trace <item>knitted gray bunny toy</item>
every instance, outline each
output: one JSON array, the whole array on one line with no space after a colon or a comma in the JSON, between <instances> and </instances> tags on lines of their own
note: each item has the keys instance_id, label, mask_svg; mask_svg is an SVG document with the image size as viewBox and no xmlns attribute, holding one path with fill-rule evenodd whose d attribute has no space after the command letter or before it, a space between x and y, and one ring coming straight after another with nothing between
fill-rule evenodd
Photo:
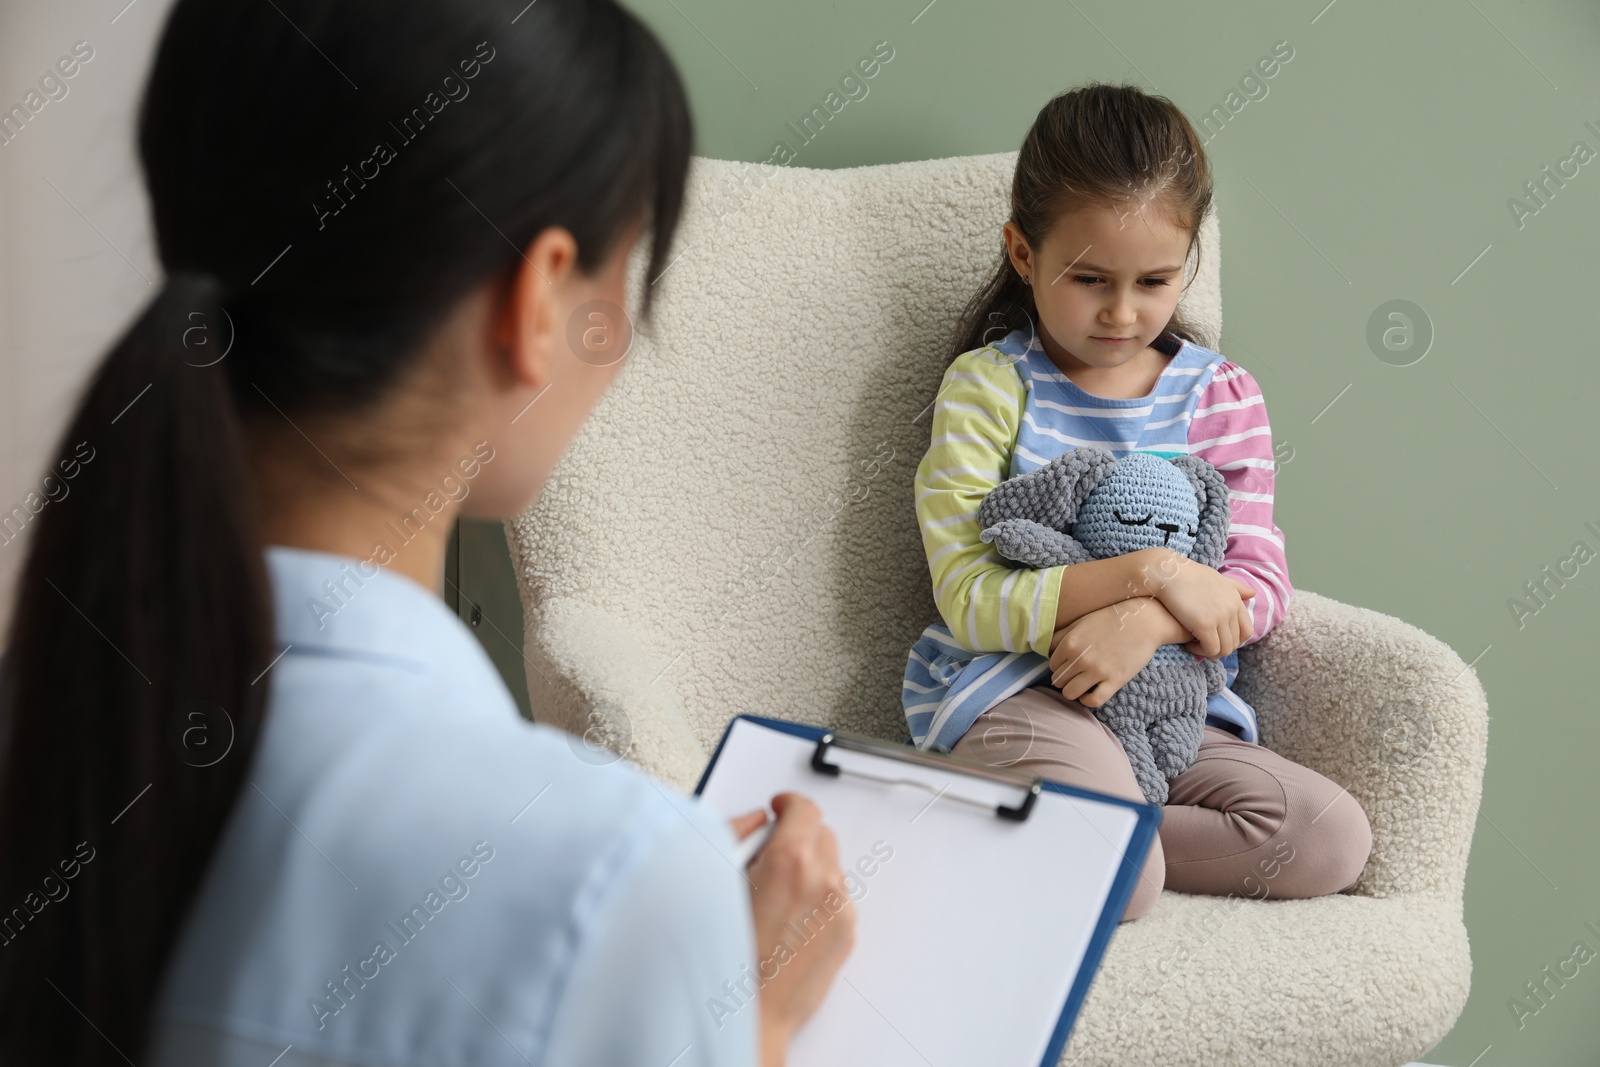
<instances>
[{"instance_id":1,"label":"knitted gray bunny toy","mask_svg":"<svg viewBox=\"0 0 1600 1067\"><path fill-rule=\"evenodd\" d=\"M1035 470L1000 483L988 493L979 508L980 537L1007 558L1037 569L1117 556L1153 546L1163 546L1215 569L1223 562L1230 516L1226 483L1213 465L1188 454L1167 459L1146 452L1130 452L1119 460L1103 448L1088 446L1073 449ZM1227 674L1219 659L1196 660L1182 644L1161 645L1148 664L1100 707L1092 709L1121 741L1145 796L1153 805L1166 802L1169 781L1195 761L1205 721L1208 697L1223 690Z\"/></svg>"}]
</instances>

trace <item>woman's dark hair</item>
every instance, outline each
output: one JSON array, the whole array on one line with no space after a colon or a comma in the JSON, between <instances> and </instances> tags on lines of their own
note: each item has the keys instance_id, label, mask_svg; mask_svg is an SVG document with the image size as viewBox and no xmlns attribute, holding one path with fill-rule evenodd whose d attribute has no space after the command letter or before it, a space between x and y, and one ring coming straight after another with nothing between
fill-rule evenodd
<instances>
[{"instance_id":1,"label":"woman's dark hair","mask_svg":"<svg viewBox=\"0 0 1600 1067\"><path fill-rule=\"evenodd\" d=\"M1059 94L1039 111L1020 148L1012 184L1010 218L1036 250L1062 215L1077 208L1136 202L1144 209L1162 211L1191 233L1190 254L1200 247L1199 229L1212 205L1212 181L1202 142L1184 114L1166 98L1145 93L1137 87L1093 82ZM985 345L1015 329L1033 329L1038 317L1032 291L1013 268L1002 242L995 272L962 310L946 364L965 352ZM1165 330L1192 342L1202 342L1179 308Z\"/></svg>"},{"instance_id":2,"label":"woman's dark hair","mask_svg":"<svg viewBox=\"0 0 1600 1067\"><path fill-rule=\"evenodd\" d=\"M178 0L165 25L138 117L138 144L166 283L98 365L60 442L46 484L71 487L38 511L17 592L0 709L0 1062L17 1065L121 1064L145 1051L159 980L247 774L262 724L276 648L272 598L247 464L246 425L306 413L352 412L382 397L466 295L522 266L522 250L546 227L563 226L576 237L579 270L592 274L636 223L649 228L648 278L659 275L679 218L693 135L685 92L675 67L652 32L612 0L272 0Z\"/></svg>"}]
</instances>

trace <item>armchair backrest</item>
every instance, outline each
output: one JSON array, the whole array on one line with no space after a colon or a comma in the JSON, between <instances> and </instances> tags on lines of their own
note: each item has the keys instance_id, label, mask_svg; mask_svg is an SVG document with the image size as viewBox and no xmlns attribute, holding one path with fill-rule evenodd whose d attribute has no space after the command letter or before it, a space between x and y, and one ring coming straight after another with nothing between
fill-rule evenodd
<instances>
[{"instance_id":1,"label":"armchair backrest","mask_svg":"<svg viewBox=\"0 0 1600 1067\"><path fill-rule=\"evenodd\" d=\"M777 168L695 158L685 213L671 264L657 280L654 325L638 330L619 376L563 458L538 504L507 528L523 591L534 718L599 735L656 774L690 784L732 714L774 715L895 739L906 737L899 689L909 646L937 615L913 505L912 477L929 441L930 413L958 313L998 262L1015 152L836 170ZM1215 348L1220 334L1219 234L1214 214L1204 225L1200 268L1182 303ZM646 284L635 260L634 292Z\"/></svg>"}]
</instances>

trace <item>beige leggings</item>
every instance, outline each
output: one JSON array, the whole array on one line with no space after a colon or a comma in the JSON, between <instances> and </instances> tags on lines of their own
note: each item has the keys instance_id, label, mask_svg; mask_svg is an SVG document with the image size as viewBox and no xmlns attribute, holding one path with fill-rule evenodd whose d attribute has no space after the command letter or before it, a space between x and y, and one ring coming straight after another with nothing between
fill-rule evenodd
<instances>
[{"instance_id":1,"label":"beige leggings","mask_svg":"<svg viewBox=\"0 0 1600 1067\"><path fill-rule=\"evenodd\" d=\"M1195 764L1172 780L1160 827L1123 915L1123 921L1144 915L1165 885L1183 893L1303 899L1337 892L1355 883L1369 855L1372 839L1367 817L1350 793L1320 774L1218 728L1207 725ZM1119 741L1091 710L1045 682L1005 699L979 717L952 750L953 755L1036 774L1054 781L1140 801L1144 799Z\"/></svg>"}]
</instances>

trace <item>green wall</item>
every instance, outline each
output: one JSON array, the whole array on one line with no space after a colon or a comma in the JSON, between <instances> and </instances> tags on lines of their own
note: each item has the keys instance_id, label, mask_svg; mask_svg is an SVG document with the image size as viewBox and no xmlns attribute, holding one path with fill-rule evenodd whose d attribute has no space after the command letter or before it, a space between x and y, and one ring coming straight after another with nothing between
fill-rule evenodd
<instances>
[{"instance_id":1,"label":"green wall","mask_svg":"<svg viewBox=\"0 0 1600 1067\"><path fill-rule=\"evenodd\" d=\"M1013 149L1047 97L1082 80L1130 81L1169 97L1196 123L1283 41L1294 54L1208 142L1223 230L1224 352L1248 368L1266 391L1282 464L1276 510L1296 586L1400 617L1443 639L1475 666L1489 694L1492 722L1485 796L1468 877L1466 909L1474 960L1473 992L1459 1025L1428 1059L1455 1067L1600 1063L1600 957L1519 1025L1508 1005L1539 972L1568 958L1579 940L1600 953L1600 859L1595 843L1600 773L1600 560L1600 498L1593 475L1600 402L1597 346L1584 325L1600 290L1600 159L1565 164L1570 179L1519 225L1507 202L1564 160L1579 140L1600 153L1600 7L1592 1L1373 4L1370 0L1112 4L1102 0L844 0L637 0L633 5L666 41L689 81L702 156L765 161L780 137L798 149L793 166L840 167ZM888 41L894 57L814 140L802 147L783 125L808 112L877 41ZM1368 342L1369 319L1395 299L1419 306L1434 333L1426 356L1377 357ZM1559 566L1586 544L1545 604L1526 598L1523 586ZM1520 596L1537 612L1518 621L1509 603Z\"/></svg>"}]
</instances>

